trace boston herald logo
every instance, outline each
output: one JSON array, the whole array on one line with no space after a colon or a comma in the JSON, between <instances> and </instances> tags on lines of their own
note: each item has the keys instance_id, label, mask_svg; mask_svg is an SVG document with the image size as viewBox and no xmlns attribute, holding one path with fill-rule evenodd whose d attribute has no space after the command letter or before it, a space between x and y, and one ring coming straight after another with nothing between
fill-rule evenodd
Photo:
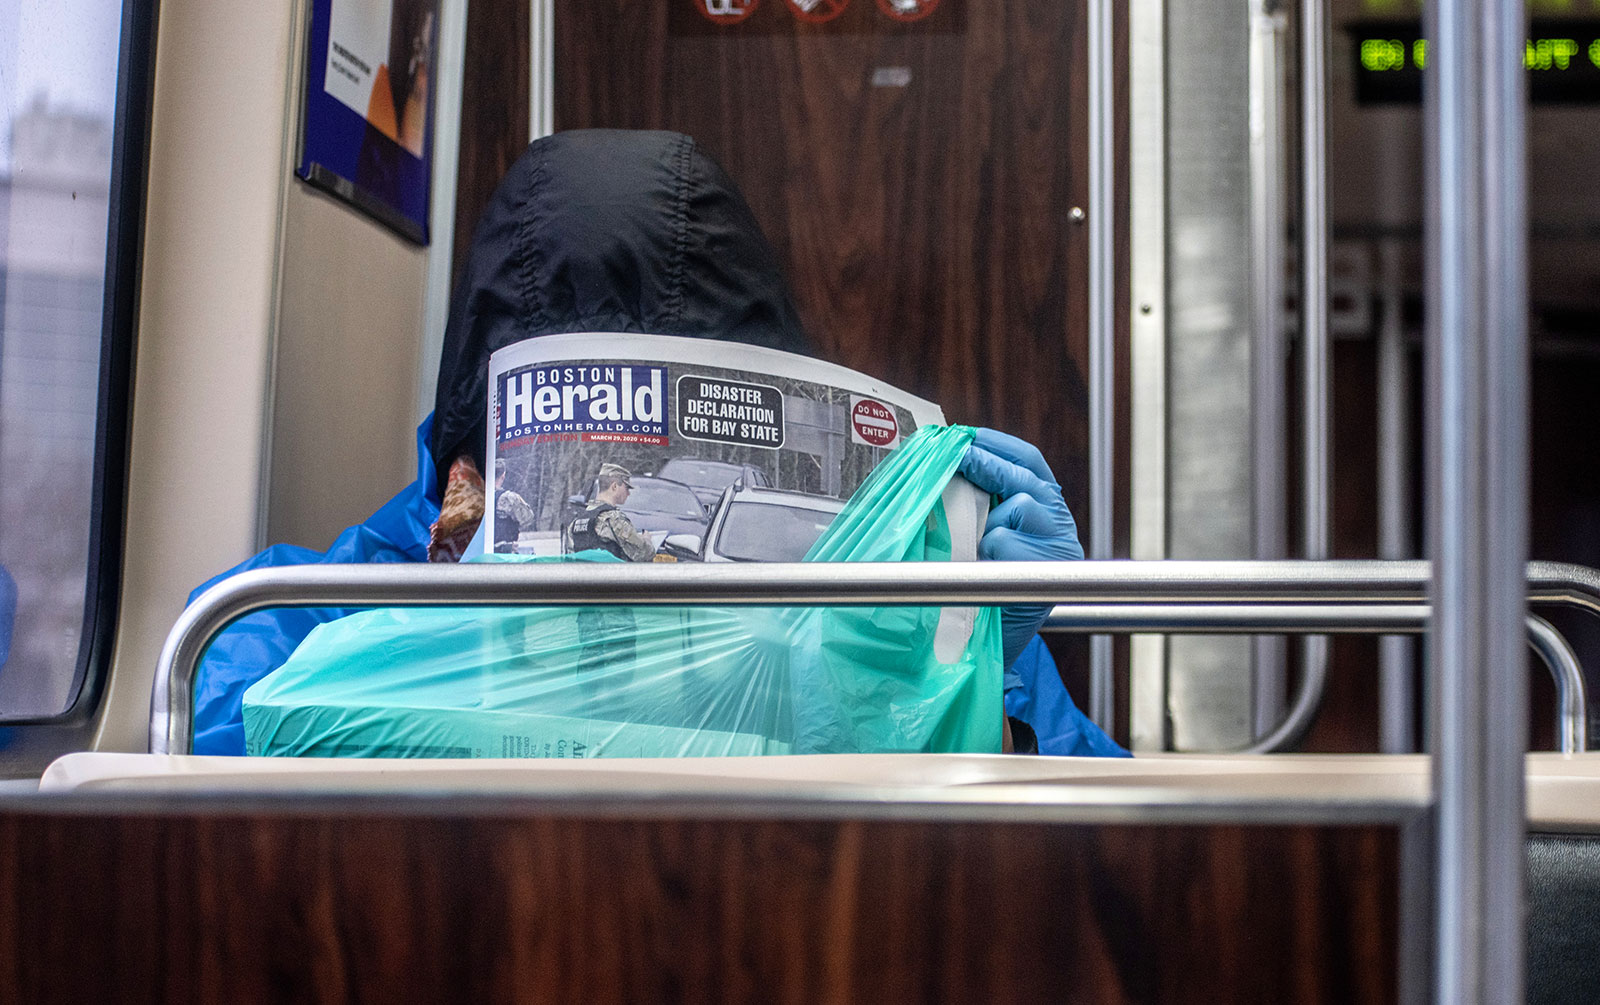
<instances>
[{"instance_id":1,"label":"boston herald logo","mask_svg":"<svg viewBox=\"0 0 1600 1005\"><path fill-rule=\"evenodd\" d=\"M548 434L571 433L585 434L586 438L665 442L667 405L664 390L666 369L662 367L611 365L536 366L501 375L499 394L501 428L498 436L501 443Z\"/></svg>"}]
</instances>

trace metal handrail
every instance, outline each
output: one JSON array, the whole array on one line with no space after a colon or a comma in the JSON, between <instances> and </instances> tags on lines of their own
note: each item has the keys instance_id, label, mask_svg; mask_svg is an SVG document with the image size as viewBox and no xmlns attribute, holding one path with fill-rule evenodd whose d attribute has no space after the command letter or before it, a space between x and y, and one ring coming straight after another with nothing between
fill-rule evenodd
<instances>
[{"instance_id":1,"label":"metal handrail","mask_svg":"<svg viewBox=\"0 0 1600 1005\"><path fill-rule=\"evenodd\" d=\"M1557 696L1558 747L1564 753L1584 752L1587 747L1587 728L1588 718L1585 680L1577 656L1563 635L1547 621L1530 614L1527 619L1531 644L1550 669L1556 680Z\"/></svg>"},{"instance_id":2,"label":"metal handrail","mask_svg":"<svg viewBox=\"0 0 1600 1005\"><path fill-rule=\"evenodd\" d=\"M280 607L367 606L463 607L484 606L690 605L759 606L957 606L974 604L1059 603L1057 610L1136 604L1140 606L1362 604L1374 621L1388 616L1383 607L1426 602L1431 568L1423 561L1347 560L1343 561L1238 561L745 564L716 566L652 565L622 567L602 564L324 565L252 570L230 578L208 590L181 614L168 636L158 662L152 695L150 750L158 753L187 752L191 744L193 685L198 664L216 634L250 612ZM1600 571L1562 563L1536 562L1528 565L1529 602L1574 606L1600 616Z\"/></svg>"},{"instance_id":3,"label":"metal handrail","mask_svg":"<svg viewBox=\"0 0 1600 1005\"><path fill-rule=\"evenodd\" d=\"M1076 632L1198 634L1424 634L1431 609L1423 604L1393 605L1347 602L1341 605L1293 604L1257 605L1223 604L1172 605L1166 604L1077 606L1058 606L1042 625L1041 631ZM1588 720L1586 685L1580 661L1563 635L1543 618L1530 614L1527 619L1530 646L1551 673L1556 691L1556 748L1565 755L1585 751ZM1259 752L1252 747L1240 752Z\"/></svg>"}]
</instances>

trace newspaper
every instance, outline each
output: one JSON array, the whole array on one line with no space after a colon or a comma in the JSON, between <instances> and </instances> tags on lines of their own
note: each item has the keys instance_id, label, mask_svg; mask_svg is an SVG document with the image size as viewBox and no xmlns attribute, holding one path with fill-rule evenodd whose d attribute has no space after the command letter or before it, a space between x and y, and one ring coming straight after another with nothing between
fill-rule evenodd
<instances>
[{"instance_id":1,"label":"newspaper","mask_svg":"<svg viewBox=\"0 0 1600 1005\"><path fill-rule=\"evenodd\" d=\"M853 492L890 451L923 424L945 422L939 406L846 368L779 351L726 342L621 333L574 333L535 338L500 349L491 356L485 548L522 554L555 555L599 546L629 561L799 561ZM975 556L979 508L973 493L945 493L957 559Z\"/></svg>"}]
</instances>

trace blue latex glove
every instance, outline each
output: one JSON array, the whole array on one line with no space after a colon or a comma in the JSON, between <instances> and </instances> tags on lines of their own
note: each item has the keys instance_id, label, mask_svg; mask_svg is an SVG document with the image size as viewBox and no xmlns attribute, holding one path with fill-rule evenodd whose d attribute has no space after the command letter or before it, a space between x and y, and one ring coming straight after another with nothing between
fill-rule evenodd
<instances>
[{"instance_id":1,"label":"blue latex glove","mask_svg":"<svg viewBox=\"0 0 1600 1005\"><path fill-rule=\"evenodd\" d=\"M1012 435L981 427L957 469L967 479L1000 500L989 514L978 550L981 559L1011 561L1046 560L1081 560L1085 556L1077 536L1075 521L1063 499L1058 483L1038 448ZM1050 604L1002 607L1003 662L1008 672L1052 608Z\"/></svg>"}]
</instances>

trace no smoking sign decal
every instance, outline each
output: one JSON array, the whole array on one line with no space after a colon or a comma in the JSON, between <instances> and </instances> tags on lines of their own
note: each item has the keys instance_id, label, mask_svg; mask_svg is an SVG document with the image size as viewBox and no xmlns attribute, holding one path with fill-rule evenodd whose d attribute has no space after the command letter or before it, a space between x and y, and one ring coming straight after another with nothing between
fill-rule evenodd
<instances>
[{"instance_id":1,"label":"no smoking sign decal","mask_svg":"<svg viewBox=\"0 0 1600 1005\"><path fill-rule=\"evenodd\" d=\"M786 0L794 16L801 21L818 24L830 22L841 15L848 6L849 0Z\"/></svg>"},{"instance_id":2,"label":"no smoking sign decal","mask_svg":"<svg viewBox=\"0 0 1600 1005\"><path fill-rule=\"evenodd\" d=\"M722 24L736 24L745 20L757 9L760 0L693 0L696 10L713 23Z\"/></svg>"},{"instance_id":3,"label":"no smoking sign decal","mask_svg":"<svg viewBox=\"0 0 1600 1005\"><path fill-rule=\"evenodd\" d=\"M896 20L908 22L918 21L930 16L939 5L939 0L877 0L878 6L883 13Z\"/></svg>"}]
</instances>

